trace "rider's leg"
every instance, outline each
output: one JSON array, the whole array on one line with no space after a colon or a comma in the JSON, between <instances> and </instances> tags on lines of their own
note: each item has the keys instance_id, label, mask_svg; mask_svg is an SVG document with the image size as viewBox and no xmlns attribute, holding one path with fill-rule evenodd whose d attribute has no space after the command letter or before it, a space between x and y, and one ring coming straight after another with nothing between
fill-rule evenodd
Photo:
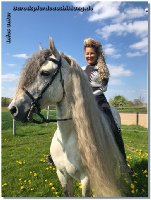
<instances>
[{"instance_id":1,"label":"rider's leg","mask_svg":"<svg viewBox=\"0 0 151 200\"><path fill-rule=\"evenodd\" d=\"M97 97L96 98L97 104L98 102L99 109L103 111L106 115L107 118L112 130L113 130L113 135L117 144L122 155L124 159L126 159L126 155L125 151L124 144L122 137L121 131L119 127L118 129L118 126L115 121L113 116L109 105L104 94L101 95Z\"/></svg>"}]
</instances>

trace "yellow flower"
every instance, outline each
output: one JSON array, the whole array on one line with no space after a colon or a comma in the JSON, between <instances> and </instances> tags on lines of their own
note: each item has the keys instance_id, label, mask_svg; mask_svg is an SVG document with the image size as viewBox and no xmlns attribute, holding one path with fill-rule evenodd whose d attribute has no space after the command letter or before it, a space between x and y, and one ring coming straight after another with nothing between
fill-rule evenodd
<instances>
[{"instance_id":1,"label":"yellow flower","mask_svg":"<svg viewBox=\"0 0 151 200\"><path fill-rule=\"evenodd\" d=\"M19 187L21 188L22 191L24 188L24 186Z\"/></svg>"},{"instance_id":2,"label":"yellow flower","mask_svg":"<svg viewBox=\"0 0 151 200\"><path fill-rule=\"evenodd\" d=\"M55 188L53 187L50 189L53 191L55 191Z\"/></svg>"},{"instance_id":3,"label":"yellow flower","mask_svg":"<svg viewBox=\"0 0 151 200\"><path fill-rule=\"evenodd\" d=\"M145 174L149 173L148 172L146 169L142 172Z\"/></svg>"},{"instance_id":4,"label":"yellow flower","mask_svg":"<svg viewBox=\"0 0 151 200\"><path fill-rule=\"evenodd\" d=\"M7 183L4 183L2 186L2 187L7 186Z\"/></svg>"},{"instance_id":5,"label":"yellow flower","mask_svg":"<svg viewBox=\"0 0 151 200\"><path fill-rule=\"evenodd\" d=\"M131 188L134 189L135 187L135 185L133 184L131 184Z\"/></svg>"},{"instance_id":6,"label":"yellow flower","mask_svg":"<svg viewBox=\"0 0 151 200\"><path fill-rule=\"evenodd\" d=\"M58 192L53 192L54 195L58 195Z\"/></svg>"},{"instance_id":7,"label":"yellow flower","mask_svg":"<svg viewBox=\"0 0 151 200\"><path fill-rule=\"evenodd\" d=\"M53 186L53 182L52 184L50 181L49 186Z\"/></svg>"},{"instance_id":8,"label":"yellow flower","mask_svg":"<svg viewBox=\"0 0 151 200\"><path fill-rule=\"evenodd\" d=\"M38 176L38 174L34 172L33 176L34 174L34 177L36 177Z\"/></svg>"},{"instance_id":9,"label":"yellow flower","mask_svg":"<svg viewBox=\"0 0 151 200\"><path fill-rule=\"evenodd\" d=\"M130 192L134 194L136 192L133 190Z\"/></svg>"},{"instance_id":10,"label":"yellow flower","mask_svg":"<svg viewBox=\"0 0 151 200\"><path fill-rule=\"evenodd\" d=\"M16 163L20 165L21 165L25 164L25 160L23 161L21 161L17 160Z\"/></svg>"}]
</instances>

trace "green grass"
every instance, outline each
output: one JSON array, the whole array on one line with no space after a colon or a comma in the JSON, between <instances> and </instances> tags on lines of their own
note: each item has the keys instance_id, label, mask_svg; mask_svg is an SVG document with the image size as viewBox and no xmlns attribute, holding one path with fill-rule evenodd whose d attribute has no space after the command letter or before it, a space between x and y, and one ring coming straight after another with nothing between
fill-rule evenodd
<instances>
[{"instance_id":1,"label":"green grass","mask_svg":"<svg viewBox=\"0 0 151 200\"><path fill-rule=\"evenodd\" d=\"M16 136L13 136L12 125L12 119L9 113L5 109L2 112L2 196L5 197L63 197L64 195L61 186L57 177L55 167L51 167L47 165L46 159L46 155L49 154L49 149L52 137L56 128L56 123L51 123L47 125L23 124L17 122L16 129ZM131 192L129 196L136 197L148 197L148 138L147 129L139 126L122 126L122 132L126 150L127 154L127 159L130 165L135 171L132 177ZM74 182L75 196L80 197L81 193L80 186L78 182ZM53 117L56 114L52 113Z\"/></svg>"},{"instance_id":2,"label":"green grass","mask_svg":"<svg viewBox=\"0 0 151 200\"><path fill-rule=\"evenodd\" d=\"M144 114L145 113L146 115L147 111L147 107L139 107L141 108L135 107L126 107L128 108L125 107L121 108L123 107L119 107L118 109L117 107L118 112L125 113L140 113Z\"/></svg>"}]
</instances>

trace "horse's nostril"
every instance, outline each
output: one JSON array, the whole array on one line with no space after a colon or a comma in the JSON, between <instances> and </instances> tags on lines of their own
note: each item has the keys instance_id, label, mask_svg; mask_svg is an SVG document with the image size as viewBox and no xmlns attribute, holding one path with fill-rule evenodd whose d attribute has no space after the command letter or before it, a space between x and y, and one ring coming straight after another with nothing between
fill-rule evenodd
<instances>
[{"instance_id":1,"label":"horse's nostril","mask_svg":"<svg viewBox=\"0 0 151 200\"><path fill-rule=\"evenodd\" d=\"M12 109L11 107L10 111L12 115L16 114L17 110L18 109L14 106L12 106Z\"/></svg>"}]
</instances>

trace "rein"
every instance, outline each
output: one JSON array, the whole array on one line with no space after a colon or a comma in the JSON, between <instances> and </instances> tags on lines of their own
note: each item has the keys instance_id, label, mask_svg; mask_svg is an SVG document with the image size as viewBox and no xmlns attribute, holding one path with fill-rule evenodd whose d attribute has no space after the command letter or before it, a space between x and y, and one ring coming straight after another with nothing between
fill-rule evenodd
<instances>
[{"instance_id":1,"label":"rein","mask_svg":"<svg viewBox=\"0 0 151 200\"><path fill-rule=\"evenodd\" d=\"M63 121L71 120L73 118L56 119L47 119L41 114L41 110L40 106L39 101L42 97L45 92L52 84L59 72L60 72L60 80L63 90L63 98L65 94L64 83L64 81L62 77L61 65L62 67L61 56L59 61L53 58L49 58L46 60L51 61L54 63L58 65L58 66L56 70L53 74L50 80L42 90L38 97L36 98L34 98L32 94L24 87L23 89L27 96L32 100L30 109L27 116L28 121L38 124L54 122ZM41 122L40 120L33 119L33 117L31 120L31 117L33 113L35 113L41 118Z\"/></svg>"}]
</instances>

